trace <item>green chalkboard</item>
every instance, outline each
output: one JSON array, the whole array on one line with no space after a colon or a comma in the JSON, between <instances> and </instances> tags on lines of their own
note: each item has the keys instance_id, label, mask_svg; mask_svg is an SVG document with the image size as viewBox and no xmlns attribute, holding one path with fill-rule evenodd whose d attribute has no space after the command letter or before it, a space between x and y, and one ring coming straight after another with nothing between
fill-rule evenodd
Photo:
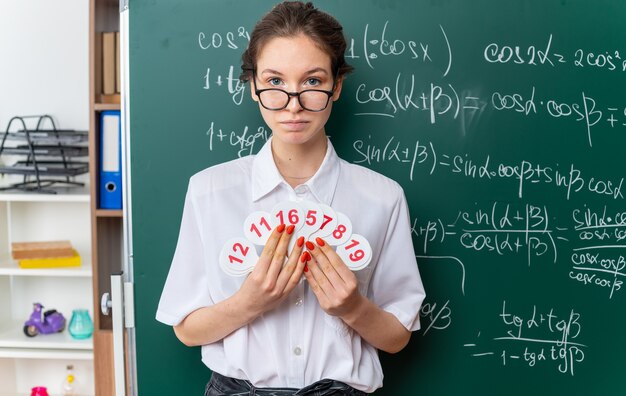
<instances>
[{"instance_id":1,"label":"green chalkboard","mask_svg":"<svg viewBox=\"0 0 626 396\"><path fill-rule=\"evenodd\" d=\"M404 187L410 206L415 250L428 296L422 311L422 330L413 335L410 345L396 356L381 354L386 376L380 395L427 395L626 394L626 285L626 207L625 203L626 95L626 2L611 0L419 0L346 0L316 2L319 7L335 15L344 25L349 42L347 57L357 70L347 79L327 129L339 154L348 161L365 165L398 181ZM210 374L200 361L200 349L181 346L170 328L154 321L155 310L175 246L188 177L206 167L258 151L269 134L246 87L238 84L239 60L254 22L271 6L271 2L190 0L130 1L130 132L138 387L140 395L200 395Z\"/></svg>"}]
</instances>

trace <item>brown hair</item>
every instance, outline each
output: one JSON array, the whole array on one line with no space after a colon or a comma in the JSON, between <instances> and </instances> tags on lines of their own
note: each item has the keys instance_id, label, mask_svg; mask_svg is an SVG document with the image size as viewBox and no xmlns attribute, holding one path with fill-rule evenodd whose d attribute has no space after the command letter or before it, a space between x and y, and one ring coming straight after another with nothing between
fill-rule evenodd
<instances>
[{"instance_id":1,"label":"brown hair","mask_svg":"<svg viewBox=\"0 0 626 396\"><path fill-rule=\"evenodd\" d=\"M256 62L260 51L265 44L273 38L282 37L293 37L303 33L330 56L332 72L335 76L340 77L352 71L353 67L346 63L344 56L346 48L346 42L341 24L332 16L318 9L310 2L305 3L298 1L285 1L278 4L263 17L256 25L251 35L248 47L242 55L242 72L240 76L240 81L247 82L252 76L252 72L256 67Z\"/></svg>"}]
</instances>

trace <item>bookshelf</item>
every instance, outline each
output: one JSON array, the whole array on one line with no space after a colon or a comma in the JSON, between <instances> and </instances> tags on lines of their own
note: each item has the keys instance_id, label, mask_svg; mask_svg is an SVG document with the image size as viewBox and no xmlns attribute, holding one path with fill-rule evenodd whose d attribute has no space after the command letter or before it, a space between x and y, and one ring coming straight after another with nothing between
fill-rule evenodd
<instances>
[{"instance_id":1,"label":"bookshelf","mask_svg":"<svg viewBox=\"0 0 626 396\"><path fill-rule=\"evenodd\" d=\"M80 395L95 395L94 376L94 339L74 340L66 330L60 333L27 338L23 333L24 321L28 319L32 310L32 303L41 302L48 309L56 309L64 315L68 324L73 310L77 308L87 308L93 318L91 240L89 233L91 228L90 209L91 198L87 189L68 189L55 194L40 194L17 192L0 193L0 374L0 395L27 394L32 386L40 385L47 386L52 394L57 393L66 365L72 363L81 374ZM54 240L70 240L81 256L81 266L68 268L23 269L10 257L11 242Z\"/></svg>"},{"instance_id":2,"label":"bookshelf","mask_svg":"<svg viewBox=\"0 0 626 396\"><path fill-rule=\"evenodd\" d=\"M94 353L97 357L94 361L96 395L114 395L113 337L111 316L102 315L99 305L101 296L105 293L110 293L110 274L121 271L123 246L123 210L114 210L100 209L98 199L99 178L98 169L100 148L99 137L101 111L120 110L120 95L111 95L103 96L102 37L103 32L119 32L119 2L114 0L89 0L89 44L90 72L89 80L90 156L89 160L91 197L90 206L92 258L93 274L92 278L94 309Z\"/></svg>"}]
</instances>

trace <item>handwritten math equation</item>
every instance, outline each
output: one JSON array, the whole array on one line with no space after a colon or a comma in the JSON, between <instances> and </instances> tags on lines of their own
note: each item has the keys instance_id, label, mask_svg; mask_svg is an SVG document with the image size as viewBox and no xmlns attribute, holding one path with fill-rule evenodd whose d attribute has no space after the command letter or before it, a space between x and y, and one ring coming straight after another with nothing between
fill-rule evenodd
<instances>
[{"instance_id":1,"label":"handwritten math equation","mask_svg":"<svg viewBox=\"0 0 626 396\"><path fill-rule=\"evenodd\" d=\"M559 373L574 376L578 365L584 363L586 345L578 341L582 333L582 324L581 315L572 309L568 312L560 313L553 309L539 310L536 305L522 314L515 313L507 308L507 302L503 301L501 311L498 316L502 333L489 337L478 332L475 341L464 344L471 356L479 359L490 358L498 358L503 366L519 364L525 364L531 367L538 367L552 364Z\"/></svg>"},{"instance_id":2,"label":"handwritten math equation","mask_svg":"<svg viewBox=\"0 0 626 396\"><path fill-rule=\"evenodd\" d=\"M563 97L556 94L540 94L535 86L531 86L526 92L495 90L485 95L481 95L468 88L462 88L449 83L423 81L413 74L398 73L391 82L382 76L377 84L359 83L353 97L360 108L353 114L357 116L365 116L394 118L404 112L416 112L425 114L427 122L434 125L442 119L449 119L460 122L463 131L471 131L471 127L487 109L502 112L509 112L520 117L543 116L581 125L588 145L592 148L594 128L604 127L610 131L626 132L626 105L622 103L604 103L596 95L581 91L578 97Z\"/></svg>"},{"instance_id":3,"label":"handwritten math equation","mask_svg":"<svg viewBox=\"0 0 626 396\"><path fill-rule=\"evenodd\" d=\"M250 155L256 154L264 144L268 141L271 136L271 131L267 129L263 124L252 128L247 125L245 125L240 128L227 128L216 124L215 121L210 121L205 133L208 139L208 151L223 151L224 147L234 148L236 151L236 157L238 158Z\"/></svg>"},{"instance_id":4,"label":"handwritten math equation","mask_svg":"<svg viewBox=\"0 0 626 396\"><path fill-rule=\"evenodd\" d=\"M532 259L549 257L548 262L557 263L559 249L557 241L569 241L564 235L567 228L559 227L553 224L550 215L546 206L528 204L516 205L495 202L486 208L477 208L470 210L458 210L455 218L450 221L445 221L441 219L419 220L414 217L412 225L412 232L418 241L419 254L428 254L431 244L455 243L472 252L482 252L495 254L500 256L511 255L522 255L525 259L528 266L532 265Z\"/></svg>"},{"instance_id":5,"label":"handwritten math equation","mask_svg":"<svg viewBox=\"0 0 626 396\"><path fill-rule=\"evenodd\" d=\"M617 48L606 49L599 52L583 48L578 48L571 52L555 49L553 43L554 35L550 33L542 44L524 46L513 43L501 43L493 42L485 46L483 53L485 62L497 64L512 64L534 66L548 66L555 67L565 65L572 65L578 68L592 68L614 72L626 72L626 59L625 52Z\"/></svg>"},{"instance_id":6,"label":"handwritten math equation","mask_svg":"<svg viewBox=\"0 0 626 396\"><path fill-rule=\"evenodd\" d=\"M607 291L610 298L622 288L624 279L626 275L626 260L625 256L626 246L626 211L622 210L611 211L605 206L598 210L591 209L585 205L585 207L574 210L572 216L574 223L574 230L581 246L574 248L571 257L571 270L568 277L586 287L600 288Z\"/></svg>"},{"instance_id":7,"label":"handwritten math equation","mask_svg":"<svg viewBox=\"0 0 626 396\"><path fill-rule=\"evenodd\" d=\"M624 176L618 179L604 178L580 169L573 163L563 166L556 164L546 164L524 160L513 162L507 160L497 161L489 155L474 157L467 153L458 153L440 152L433 142L419 140L408 142L392 136L383 144L373 142L371 134L366 138L357 140L352 144L357 157L353 162L369 166L384 163L394 164L407 170L410 181L414 180L416 172L421 169L431 175L440 172L450 172L461 177L492 183L503 181L511 181L511 187L519 198L523 198L528 187L537 184L548 185L561 192L567 201L573 195L585 192L615 200L623 200Z\"/></svg>"},{"instance_id":8,"label":"handwritten math equation","mask_svg":"<svg viewBox=\"0 0 626 396\"><path fill-rule=\"evenodd\" d=\"M369 68L375 69L377 62L387 57L402 57L412 62L425 63L434 63L431 53L431 42L422 38L408 38L402 37L405 28L387 20L381 23L371 24L367 23L359 33L350 38L345 56L348 61L355 59L364 59ZM436 42L444 47L444 52L447 56L439 62L444 70L442 77L447 76L452 66L453 58L451 44L443 26L439 25L438 35L442 38Z\"/></svg>"}]
</instances>

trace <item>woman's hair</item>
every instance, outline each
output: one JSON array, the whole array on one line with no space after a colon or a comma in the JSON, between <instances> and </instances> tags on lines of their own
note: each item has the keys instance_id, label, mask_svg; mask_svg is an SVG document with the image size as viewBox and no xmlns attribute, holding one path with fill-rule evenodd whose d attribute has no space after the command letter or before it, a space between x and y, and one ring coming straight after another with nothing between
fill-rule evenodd
<instances>
[{"instance_id":1,"label":"woman's hair","mask_svg":"<svg viewBox=\"0 0 626 396\"><path fill-rule=\"evenodd\" d=\"M278 4L257 23L251 35L249 44L242 56L242 72L240 76L241 81L246 82L250 79L255 68L259 53L265 44L274 38L280 37L285 38L292 37L302 34L311 39L323 51L330 56L332 72L336 77L340 77L352 71L353 67L346 63L344 56L346 48L346 42L341 24L332 16L315 8L311 2L304 3L299 1L285 1Z\"/></svg>"}]
</instances>

